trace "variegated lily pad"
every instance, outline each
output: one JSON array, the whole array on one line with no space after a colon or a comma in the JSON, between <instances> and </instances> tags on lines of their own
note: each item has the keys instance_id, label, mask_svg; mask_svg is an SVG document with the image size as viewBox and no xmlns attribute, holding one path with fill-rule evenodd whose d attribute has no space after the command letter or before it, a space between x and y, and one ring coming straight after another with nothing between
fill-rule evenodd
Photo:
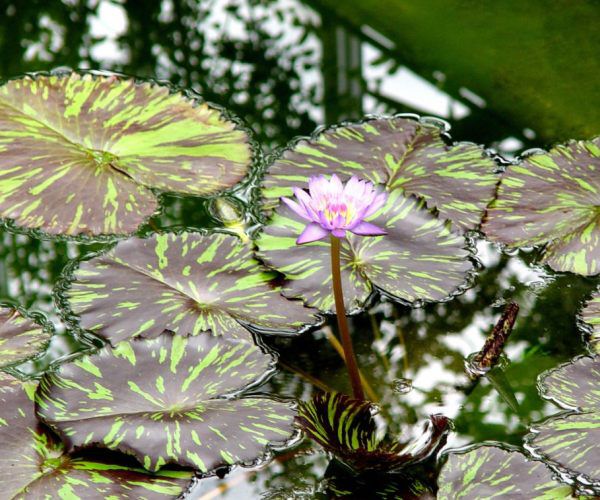
<instances>
[{"instance_id":1,"label":"variegated lily pad","mask_svg":"<svg viewBox=\"0 0 600 500\"><path fill-rule=\"evenodd\" d=\"M445 443L447 434L451 426L449 419L441 415L431 415L423 433L414 443L408 444L397 442L385 445L376 434L376 425L373 416L373 405L366 401L356 400L340 393L316 393L308 402L300 402L298 416L296 420L297 424L308 436L319 444L326 450L334 454L341 460L357 470L376 471L396 471L424 461Z\"/></svg>"},{"instance_id":2,"label":"variegated lily pad","mask_svg":"<svg viewBox=\"0 0 600 500\"><path fill-rule=\"evenodd\" d=\"M429 207L439 210L441 218L450 220L460 229L472 229L479 224L486 206L493 198L498 179L494 172L497 164L480 147L471 143L456 143L449 146L442 137L443 130L433 123L399 116L395 117L369 120L365 122L330 128L307 140L301 140L283 152L269 168L263 182L263 198L266 209L277 207L280 196L291 196L293 187L305 187L310 176L338 174L344 180L354 175L377 184L382 184L390 191L398 189L407 195L416 195L425 199Z\"/></svg>"},{"instance_id":3,"label":"variegated lily pad","mask_svg":"<svg viewBox=\"0 0 600 500\"><path fill-rule=\"evenodd\" d=\"M548 152L540 152L526 157L520 164L510 166L502 178L497 198L492 204L483 225L484 232L490 240L504 244L512 248L535 245L548 244L542 260L556 271L568 271L584 275L594 275L600 273L600 137L593 140L573 142L555 147Z\"/></svg>"},{"instance_id":4,"label":"variegated lily pad","mask_svg":"<svg viewBox=\"0 0 600 500\"><path fill-rule=\"evenodd\" d=\"M413 197L405 198L399 190L395 190L390 195L385 206L370 221L386 230L387 234L381 237L366 237L349 234L347 238L341 241L341 270L346 308L351 311L362 309L374 288L394 298L409 302L442 300L461 289L472 267L464 237L450 231L448 227L424 208L424 204ZM284 294L289 297L303 299L307 305L327 312L334 309L331 285L330 243L326 240L298 246L295 241L305 225L289 208L282 206L275 213L257 240L258 256L268 265L284 274L288 281L284 287Z\"/></svg>"},{"instance_id":5,"label":"variegated lily pad","mask_svg":"<svg viewBox=\"0 0 600 500\"><path fill-rule=\"evenodd\" d=\"M61 366L57 372L48 374L41 380L38 404L38 415L60 434L69 449L95 445L131 454L147 469L154 471L170 462L207 472L223 466L252 463L263 457L269 445L283 445L293 436L294 409L289 403L258 396L238 397L233 395L263 379L273 369L273 359L254 345L246 342L230 342L210 336L184 337L165 333L156 339L141 339L120 342L114 349L107 346L95 354Z\"/></svg>"},{"instance_id":6,"label":"variegated lily pad","mask_svg":"<svg viewBox=\"0 0 600 500\"><path fill-rule=\"evenodd\" d=\"M38 354L45 349L52 333L48 327L39 323L28 317L23 316L16 308L10 307L0 307L0 368L20 363Z\"/></svg>"},{"instance_id":7,"label":"variegated lily pad","mask_svg":"<svg viewBox=\"0 0 600 500\"><path fill-rule=\"evenodd\" d=\"M69 455L65 453L64 446L36 419L33 400L37 382L22 382L9 375L0 373L0 487L3 498L35 499L45 498L92 499L113 498L160 499L177 497L190 485L192 478L191 471L178 471L165 469L152 475L139 468L132 468L121 464L89 459L82 455Z\"/></svg>"},{"instance_id":8,"label":"variegated lily pad","mask_svg":"<svg viewBox=\"0 0 600 500\"><path fill-rule=\"evenodd\" d=\"M549 418L533 426L530 433L525 439L531 450L561 471L566 471L584 483L593 485L600 494L600 356L590 357L583 356L544 374L540 380L540 388L542 396L553 401L563 408L576 411L560 414Z\"/></svg>"},{"instance_id":9,"label":"variegated lily pad","mask_svg":"<svg viewBox=\"0 0 600 500\"><path fill-rule=\"evenodd\" d=\"M313 311L304 307L300 301L285 300L272 284L273 275L265 270L253 257L248 247L235 236L217 233L209 235L183 233L155 235L147 239L134 238L121 242L108 253L83 263L74 274L74 281L67 295L74 313L80 316L82 328L95 332L114 343L130 337L159 335L166 329L184 335L210 332L214 335L251 340L251 335L240 323L279 333L294 333L306 325L317 321Z\"/></svg>"},{"instance_id":10,"label":"variegated lily pad","mask_svg":"<svg viewBox=\"0 0 600 500\"><path fill-rule=\"evenodd\" d=\"M565 498L572 498L572 491L570 486L559 483L555 478L551 470L539 461L528 460L523 454L494 446L483 445L472 448L467 451L450 453L447 461L441 470L438 480L439 489L437 496L438 500L451 500L462 498L473 500L487 500L493 498L503 499L554 500Z\"/></svg>"},{"instance_id":11,"label":"variegated lily pad","mask_svg":"<svg viewBox=\"0 0 600 500\"><path fill-rule=\"evenodd\" d=\"M48 233L73 235L84 234L130 233L157 209L157 200L151 189L197 195L207 195L233 185L244 177L251 161L251 152L246 133L221 116L221 112L179 92L174 93L166 86L113 76L71 73L56 75L38 75L10 81L0 87L0 217L14 220L17 225L29 228L39 228Z\"/></svg>"},{"instance_id":12,"label":"variegated lily pad","mask_svg":"<svg viewBox=\"0 0 600 500\"><path fill-rule=\"evenodd\" d=\"M591 349L600 355L600 289L593 293L591 298L585 305L581 313L581 318L584 324L589 330L589 344Z\"/></svg>"}]
</instances>

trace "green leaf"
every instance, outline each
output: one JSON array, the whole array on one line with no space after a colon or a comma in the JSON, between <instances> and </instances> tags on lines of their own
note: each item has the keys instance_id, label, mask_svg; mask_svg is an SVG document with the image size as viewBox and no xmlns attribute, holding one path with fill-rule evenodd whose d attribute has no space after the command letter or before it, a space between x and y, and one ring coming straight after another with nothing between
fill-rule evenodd
<instances>
[{"instance_id":1,"label":"green leaf","mask_svg":"<svg viewBox=\"0 0 600 500\"><path fill-rule=\"evenodd\" d=\"M63 364L56 373L47 374L41 381L38 404L38 415L60 434L69 449L95 445L131 454L147 469L155 471L167 463L175 463L208 472L222 466L253 463L264 456L268 446L286 444L294 434L293 425L294 410L289 403L257 396L239 397L234 395L261 380L273 370L273 359L254 345L246 342L230 342L210 336L182 337L165 332L156 339L140 339L121 342L114 349L107 346L94 355L83 357L73 363Z\"/></svg>"},{"instance_id":2,"label":"green leaf","mask_svg":"<svg viewBox=\"0 0 600 500\"><path fill-rule=\"evenodd\" d=\"M37 317L33 318L22 314L18 309L11 307L0 307L0 368L4 368L10 365L18 364L39 354L46 348L52 333L50 326L41 324L41 318Z\"/></svg>"},{"instance_id":3,"label":"green leaf","mask_svg":"<svg viewBox=\"0 0 600 500\"><path fill-rule=\"evenodd\" d=\"M557 146L548 152L539 152L526 157L520 164L510 166L502 178L497 199L492 203L483 226L486 236L492 241L505 244L511 248L544 244L548 243L542 261L557 271L567 271L588 276L600 273L600 136L590 141L579 141Z\"/></svg>"},{"instance_id":4,"label":"green leaf","mask_svg":"<svg viewBox=\"0 0 600 500\"><path fill-rule=\"evenodd\" d=\"M351 234L341 241L341 270L346 310L354 311L363 307L374 288L396 299L409 302L424 301L439 301L460 290L472 268L464 237L452 232L423 207L423 203L412 197L406 198L396 189L389 196L386 204L371 220L377 225L385 228L388 234L381 237L364 237ZM287 206L281 206L275 213L257 240L258 256L268 265L284 274L288 281L284 287L284 294L289 297L302 298L308 306L328 312L334 309L331 287L330 249L329 242L324 240L298 246L295 241L305 225Z\"/></svg>"},{"instance_id":5,"label":"green leaf","mask_svg":"<svg viewBox=\"0 0 600 500\"><path fill-rule=\"evenodd\" d=\"M296 423L308 436L328 451L334 454L345 463L357 470L380 471L397 471L425 460L444 444L451 425L448 419L440 415L430 416L422 435L412 443L406 444L395 441L391 444L383 444L376 434L376 426L373 416L374 408L371 402L353 399L340 393L317 393L307 402L300 402Z\"/></svg>"},{"instance_id":6,"label":"green leaf","mask_svg":"<svg viewBox=\"0 0 600 500\"><path fill-rule=\"evenodd\" d=\"M495 162L478 146L471 143L456 143L449 146L442 137L443 130L431 122L399 117L368 120L363 122L330 128L307 140L300 140L287 149L269 167L263 183L263 196L265 207L270 209L276 207L281 196L291 196L293 186L305 187L310 176L337 173L344 180L353 175L377 184L382 184L390 191L400 189L407 195L416 195L425 199L430 208L437 208L442 219L450 219L459 229L471 229L479 225L486 206L493 198L498 177L494 174Z\"/></svg>"},{"instance_id":7,"label":"green leaf","mask_svg":"<svg viewBox=\"0 0 600 500\"><path fill-rule=\"evenodd\" d=\"M272 284L273 275L265 270L252 256L250 249L235 236L217 233L206 235L194 233L152 235L149 239L132 238L121 242L109 252L83 263L74 274L74 281L66 294L74 313L80 316L82 328L96 332L113 343L140 335L152 337L158 335L166 329L184 335L211 331L213 335L251 340L251 336L242 324L281 334L297 332L308 324L318 322L313 312L298 301L286 300Z\"/></svg>"},{"instance_id":8,"label":"green leaf","mask_svg":"<svg viewBox=\"0 0 600 500\"><path fill-rule=\"evenodd\" d=\"M507 498L535 500L555 500L563 498L572 498L571 486L561 484L553 478L553 473L542 462L529 460L522 453L484 444L465 451L450 453L447 461L441 470L438 480L438 500L451 500L462 498L473 500L487 500L493 498Z\"/></svg>"},{"instance_id":9,"label":"green leaf","mask_svg":"<svg viewBox=\"0 0 600 500\"><path fill-rule=\"evenodd\" d=\"M593 293L591 298L585 305L581 313L581 319L583 323L589 331L589 344L591 349L598 354L600 354L600 288Z\"/></svg>"},{"instance_id":10,"label":"green leaf","mask_svg":"<svg viewBox=\"0 0 600 500\"><path fill-rule=\"evenodd\" d=\"M235 184L245 176L251 161L251 152L247 135L232 122L222 117L221 112L190 96L155 83L143 83L121 77L71 73L57 75L37 75L9 81L0 87L0 216L28 228L39 228L48 233L72 235L85 234L130 233L157 210L157 200L151 189L195 195L211 194Z\"/></svg>"},{"instance_id":11,"label":"green leaf","mask_svg":"<svg viewBox=\"0 0 600 500\"><path fill-rule=\"evenodd\" d=\"M35 499L46 498L90 499L95 498L123 498L157 499L178 497L191 483L193 474L189 471L164 470L152 475L141 469L102 460L90 460L81 455L69 455L65 453L64 445L36 420L33 400L37 382L22 382L6 374L0 373L0 486L3 498Z\"/></svg>"},{"instance_id":12,"label":"green leaf","mask_svg":"<svg viewBox=\"0 0 600 500\"><path fill-rule=\"evenodd\" d=\"M542 397L553 401L564 409L571 409L576 411L554 416L532 426L531 431L525 438L527 445L537 456L541 457L559 470L566 472L586 485L592 485L600 494L600 356L590 357L582 356L542 375L539 384Z\"/></svg>"}]
</instances>

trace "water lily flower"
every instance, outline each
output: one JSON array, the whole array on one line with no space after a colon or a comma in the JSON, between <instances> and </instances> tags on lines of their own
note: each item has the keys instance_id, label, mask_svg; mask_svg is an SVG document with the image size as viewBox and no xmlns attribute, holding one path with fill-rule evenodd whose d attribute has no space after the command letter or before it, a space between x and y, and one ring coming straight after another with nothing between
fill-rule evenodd
<instances>
[{"instance_id":1,"label":"water lily flower","mask_svg":"<svg viewBox=\"0 0 600 500\"><path fill-rule=\"evenodd\" d=\"M296 244L303 244L319 240L331 234L339 239L345 237L347 231L364 236L377 236L386 234L385 230L364 220L375 213L383 206L388 196L385 192L379 192L372 183L353 176L344 185L335 173L328 179L323 175L310 177L308 183L308 192L299 188L292 189L297 201L282 196L281 200L298 215L310 222L297 239Z\"/></svg>"}]
</instances>

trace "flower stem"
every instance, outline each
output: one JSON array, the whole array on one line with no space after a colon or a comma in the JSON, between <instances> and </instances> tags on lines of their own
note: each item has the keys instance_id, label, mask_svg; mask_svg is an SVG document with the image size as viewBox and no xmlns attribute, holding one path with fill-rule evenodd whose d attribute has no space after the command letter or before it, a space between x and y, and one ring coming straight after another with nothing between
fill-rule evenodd
<instances>
[{"instance_id":1,"label":"flower stem","mask_svg":"<svg viewBox=\"0 0 600 500\"><path fill-rule=\"evenodd\" d=\"M340 250L340 239L331 234L331 265L333 292L335 303L338 326L343 346L345 362L349 375L353 391L354 398L360 400L365 399L353 346L349 331L344 302L341 275Z\"/></svg>"}]
</instances>

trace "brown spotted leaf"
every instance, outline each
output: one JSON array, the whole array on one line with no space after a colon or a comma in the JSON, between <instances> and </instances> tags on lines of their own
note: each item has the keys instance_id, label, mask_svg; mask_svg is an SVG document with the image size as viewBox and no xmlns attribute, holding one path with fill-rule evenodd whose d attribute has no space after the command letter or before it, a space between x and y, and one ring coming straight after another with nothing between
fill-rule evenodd
<instances>
[{"instance_id":1,"label":"brown spotted leaf","mask_svg":"<svg viewBox=\"0 0 600 500\"><path fill-rule=\"evenodd\" d=\"M350 311L355 311L363 307L372 291L376 289L394 298L408 302L441 300L461 289L472 268L464 237L452 232L423 207L423 203L413 197L405 198L398 189L389 195L386 205L370 221L386 229L387 235L380 237L364 237L351 234L341 241L341 270L346 308ZM273 215L256 242L259 256L267 265L283 273L288 280L283 290L286 296L303 299L307 305L325 311L332 311L334 307L331 285L330 251L329 242L324 240L302 245L296 245L296 239L306 223L285 206L281 206Z\"/></svg>"},{"instance_id":2,"label":"brown spotted leaf","mask_svg":"<svg viewBox=\"0 0 600 500\"><path fill-rule=\"evenodd\" d=\"M494 161L477 145L469 143L446 144L439 126L423 121L400 117L367 120L363 122L330 128L310 139L297 142L270 165L264 178L262 193L266 209L277 207L280 196L291 196L293 186L305 187L310 176L338 174L345 182L352 174L377 184L383 184L389 192L399 188L407 195L416 195L425 199L430 208L437 208L442 219L450 219L459 229L472 229L480 223L484 210L493 197L497 180Z\"/></svg>"},{"instance_id":3,"label":"brown spotted leaf","mask_svg":"<svg viewBox=\"0 0 600 500\"><path fill-rule=\"evenodd\" d=\"M490 240L504 244L512 248L544 244L548 243L542 260L556 271L568 271L588 276L600 273L600 137L588 141L575 141L555 147L548 152L539 152L528 156L519 164L510 166L502 177L497 199L492 203L482 229Z\"/></svg>"},{"instance_id":4,"label":"brown spotted leaf","mask_svg":"<svg viewBox=\"0 0 600 500\"><path fill-rule=\"evenodd\" d=\"M86 234L131 233L157 209L157 199L150 189L196 195L207 195L233 185L245 176L251 160L251 153L246 133L237 129L235 124L223 118L220 112L180 92L174 93L166 86L113 76L69 73L57 75L37 75L9 81L0 87L0 217L14 220L17 225L29 228L39 228L48 233L73 235Z\"/></svg>"},{"instance_id":5,"label":"brown spotted leaf","mask_svg":"<svg viewBox=\"0 0 600 500\"><path fill-rule=\"evenodd\" d=\"M20 363L38 354L45 349L52 334L50 327L23 315L20 311L12 307L0 307L0 368Z\"/></svg>"},{"instance_id":6,"label":"brown spotted leaf","mask_svg":"<svg viewBox=\"0 0 600 500\"><path fill-rule=\"evenodd\" d=\"M85 500L110 498L119 499L133 498L146 499L162 499L178 497L192 481L192 472L164 469L152 475L139 468L132 468L117 461L91 460L82 455L67 455L63 446L36 418L34 408L34 394L37 382L22 382L6 374L0 374L0 487L3 498L36 500L42 498L64 498Z\"/></svg>"},{"instance_id":7,"label":"brown spotted leaf","mask_svg":"<svg viewBox=\"0 0 600 500\"><path fill-rule=\"evenodd\" d=\"M38 415L61 435L69 449L95 445L132 454L146 469L154 471L169 463L192 467L205 472L224 466L253 463L263 457L269 446L285 444L294 435L293 420L295 412L291 404L260 396L232 397L262 379L273 369L273 359L254 345L246 342L231 342L207 335L184 337L166 332L155 339L136 339L119 343L114 349L107 346L94 355L83 357L74 362L62 365L56 373L48 373L41 381L38 402Z\"/></svg>"},{"instance_id":8,"label":"brown spotted leaf","mask_svg":"<svg viewBox=\"0 0 600 500\"><path fill-rule=\"evenodd\" d=\"M203 235L194 233L152 235L149 239L134 238L121 242L108 253L82 263L67 294L73 312L80 316L82 328L96 332L113 343L140 335L152 337L161 333L166 329L184 335L210 332L214 335L251 340L251 335L241 324L246 324L276 333L293 333L318 320L312 311L297 301L286 300L272 284L273 275L265 270L253 257L248 247L235 236L218 233Z\"/></svg>"}]
</instances>

